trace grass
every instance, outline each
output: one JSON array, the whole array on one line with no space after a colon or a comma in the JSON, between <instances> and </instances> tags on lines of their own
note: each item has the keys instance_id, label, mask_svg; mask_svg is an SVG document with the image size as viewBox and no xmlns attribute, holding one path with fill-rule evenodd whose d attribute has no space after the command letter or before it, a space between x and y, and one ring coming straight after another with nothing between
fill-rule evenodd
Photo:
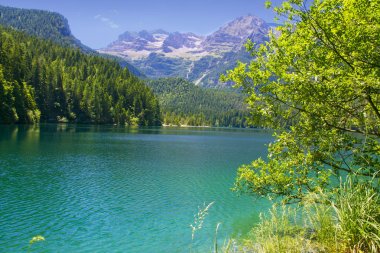
<instances>
[{"instance_id":1,"label":"grass","mask_svg":"<svg viewBox=\"0 0 380 253\"><path fill-rule=\"evenodd\" d=\"M374 187L370 182L361 182L349 177L345 183L342 183L338 191L333 193L328 194L324 192L310 194L303 206L288 206L284 205L278 206L274 205L267 216L261 214L261 221L257 226L252 229L248 239L242 242L239 252L270 253L315 253L319 252L346 253L376 253L380 252L380 200L378 188Z\"/></svg>"},{"instance_id":2,"label":"grass","mask_svg":"<svg viewBox=\"0 0 380 253\"><path fill-rule=\"evenodd\" d=\"M344 248L349 250L352 252L380 252L380 201L379 192L368 183L364 182L355 183L351 178L347 183L341 186L336 199L333 205L337 221L337 225L336 227L339 238L344 245Z\"/></svg>"},{"instance_id":3,"label":"grass","mask_svg":"<svg viewBox=\"0 0 380 253\"><path fill-rule=\"evenodd\" d=\"M331 236L330 227L324 227L321 223L331 224L331 219L327 215L327 217L322 213L328 213L329 209L318 208L321 215L310 215L312 211L312 207L305 207L301 210L296 207L282 205L281 207L274 206L269 213L269 216L261 215L261 221L251 232L250 239L246 240L245 243L246 248L252 249L255 252L263 252L267 253L274 252L287 252L291 253L306 252L332 252L330 247L336 243L330 240L335 237ZM325 234L326 230L329 234Z\"/></svg>"},{"instance_id":4,"label":"grass","mask_svg":"<svg viewBox=\"0 0 380 253\"><path fill-rule=\"evenodd\" d=\"M210 202L207 206L204 202L203 207L198 207L198 213L194 215L194 220L193 224L190 224L190 226L192 230L192 240L194 240L195 235L196 231L202 229L203 224L205 219L208 214L208 211L214 203L215 202Z\"/></svg>"},{"instance_id":5,"label":"grass","mask_svg":"<svg viewBox=\"0 0 380 253\"><path fill-rule=\"evenodd\" d=\"M379 187L371 181L361 181L353 177L347 177L346 181L342 183L337 191L310 193L301 205L282 205L274 204L270 211L265 215L261 214L259 223L254 227L246 238L237 240L233 239L226 240L222 246L218 247L217 239L220 222L216 225L213 250L208 251L216 253L292 253L380 253L380 204ZM212 203L198 212L201 221L194 224L202 224L206 213ZM193 230L193 240L194 232L198 229Z\"/></svg>"}]
</instances>

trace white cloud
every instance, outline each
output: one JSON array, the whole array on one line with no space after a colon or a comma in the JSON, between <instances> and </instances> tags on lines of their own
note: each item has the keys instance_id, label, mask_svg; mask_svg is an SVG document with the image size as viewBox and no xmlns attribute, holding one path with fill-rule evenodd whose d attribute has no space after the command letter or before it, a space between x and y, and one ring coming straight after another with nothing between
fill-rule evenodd
<instances>
[{"instance_id":1,"label":"white cloud","mask_svg":"<svg viewBox=\"0 0 380 253\"><path fill-rule=\"evenodd\" d=\"M115 22L110 19L99 14L93 17L97 20L101 20L100 21L106 24L111 28L114 29L118 29L119 27L119 25L115 23Z\"/></svg>"}]
</instances>

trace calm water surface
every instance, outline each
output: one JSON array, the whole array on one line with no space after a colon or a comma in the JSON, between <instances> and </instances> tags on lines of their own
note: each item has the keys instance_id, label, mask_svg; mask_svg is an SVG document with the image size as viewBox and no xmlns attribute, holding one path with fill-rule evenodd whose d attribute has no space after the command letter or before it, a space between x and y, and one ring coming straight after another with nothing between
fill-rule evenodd
<instances>
[{"instance_id":1,"label":"calm water surface","mask_svg":"<svg viewBox=\"0 0 380 253\"><path fill-rule=\"evenodd\" d=\"M265 131L253 130L182 128L159 128L131 129L108 126L41 125L37 126L0 126L0 252L26 252L29 240L36 235L43 235L47 241L34 244L31 252L188 252L191 244L194 251L202 252L211 248L216 224L220 221L219 238L221 244L228 235L236 236L246 233L249 227L258 221L258 214L268 208L268 203L245 196L239 197L231 191L238 166L266 154L266 144L272 140L271 134ZM215 201L206 218L202 229L197 232L192 243L190 225L199 206Z\"/></svg>"}]
</instances>

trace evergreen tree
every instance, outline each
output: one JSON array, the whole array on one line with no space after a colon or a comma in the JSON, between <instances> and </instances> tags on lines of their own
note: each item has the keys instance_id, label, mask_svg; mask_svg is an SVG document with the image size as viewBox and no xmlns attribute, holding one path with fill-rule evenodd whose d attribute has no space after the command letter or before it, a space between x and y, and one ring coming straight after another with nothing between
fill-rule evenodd
<instances>
[{"instance_id":1,"label":"evergreen tree","mask_svg":"<svg viewBox=\"0 0 380 253\"><path fill-rule=\"evenodd\" d=\"M63 47L52 42L29 36L23 33L8 28L0 27L0 123L31 123L40 121L59 122L68 122L109 123L143 125L160 125L160 111L157 100L151 90L141 81L130 73L126 68L122 68L116 61L103 58L99 56L83 54L79 49Z\"/></svg>"}]
</instances>

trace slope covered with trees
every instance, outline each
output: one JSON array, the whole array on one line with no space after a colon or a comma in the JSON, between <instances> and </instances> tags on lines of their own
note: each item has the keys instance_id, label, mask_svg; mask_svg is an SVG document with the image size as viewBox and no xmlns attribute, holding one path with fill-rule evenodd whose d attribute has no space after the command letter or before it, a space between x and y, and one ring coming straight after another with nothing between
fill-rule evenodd
<instances>
[{"instance_id":1,"label":"slope covered with trees","mask_svg":"<svg viewBox=\"0 0 380 253\"><path fill-rule=\"evenodd\" d=\"M123 69L117 62L105 59L98 56L84 54L78 49L59 46L51 41L42 40L8 28L0 27L0 123L27 123L40 121L49 121L53 122L62 121L129 124L150 125L160 124L160 115L158 102L151 90L125 68Z\"/></svg>"},{"instance_id":2,"label":"slope covered with trees","mask_svg":"<svg viewBox=\"0 0 380 253\"><path fill-rule=\"evenodd\" d=\"M48 11L24 9L2 6L0 4L0 25L13 28L26 33L30 35L34 35L41 38L49 40L64 46L72 46L80 48L87 52L93 51L90 48L84 45L72 35L67 19L58 13Z\"/></svg>"},{"instance_id":3,"label":"slope covered with trees","mask_svg":"<svg viewBox=\"0 0 380 253\"><path fill-rule=\"evenodd\" d=\"M239 92L228 90L203 88L181 78L163 78L149 81L148 84L153 90L158 97L162 111L164 124L203 126L243 127L247 126L246 117L248 116L248 112L244 103L245 96Z\"/></svg>"},{"instance_id":4,"label":"slope covered with trees","mask_svg":"<svg viewBox=\"0 0 380 253\"><path fill-rule=\"evenodd\" d=\"M80 48L83 52L95 55L100 55L105 58L113 59L119 62L122 67L126 67L135 75L139 77L145 77L145 75L139 70L124 59L116 56L107 55L103 54L99 54L94 50L83 44L76 38L72 34L67 20L65 17L58 13L48 11L28 9L24 9L1 6L0 4L0 25L13 28L33 36L52 41L63 46L70 47Z\"/></svg>"}]
</instances>

